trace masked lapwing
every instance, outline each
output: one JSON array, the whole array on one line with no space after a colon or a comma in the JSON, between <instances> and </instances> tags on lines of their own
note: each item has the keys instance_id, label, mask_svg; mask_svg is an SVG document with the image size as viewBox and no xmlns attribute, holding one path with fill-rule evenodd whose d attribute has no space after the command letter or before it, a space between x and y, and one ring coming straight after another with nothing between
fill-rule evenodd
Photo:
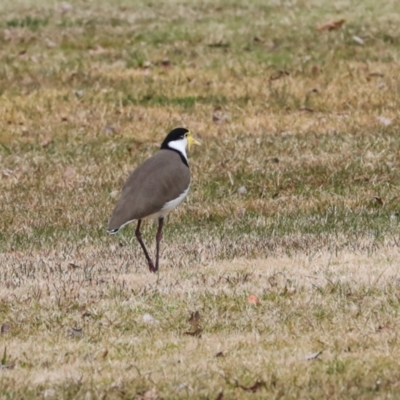
<instances>
[{"instance_id":1,"label":"masked lapwing","mask_svg":"<svg viewBox=\"0 0 400 400\"><path fill-rule=\"evenodd\" d=\"M191 177L186 150L195 144L200 145L198 141L193 138L191 132L184 128L176 128L169 133L162 143L160 150L147 160L131 173L124 185L119 199L112 214L107 231L112 234L116 233L124 226L133 221L138 221L135 233L145 255L150 271L157 272L159 267L159 254L164 218L176 207L182 202L189 192ZM146 219L158 219L158 228L156 236L156 261L154 265L142 239L140 230L141 222Z\"/></svg>"}]
</instances>

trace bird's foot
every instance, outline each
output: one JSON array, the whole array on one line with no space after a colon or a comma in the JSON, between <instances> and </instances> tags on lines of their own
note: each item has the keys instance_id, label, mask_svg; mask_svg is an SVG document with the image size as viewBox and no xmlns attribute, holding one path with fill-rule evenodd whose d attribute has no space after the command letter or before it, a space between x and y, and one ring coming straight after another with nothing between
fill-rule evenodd
<instances>
[{"instance_id":1,"label":"bird's foot","mask_svg":"<svg viewBox=\"0 0 400 400\"><path fill-rule=\"evenodd\" d=\"M158 270L158 268L155 268L155 267L152 261L150 260L149 259L148 264L150 272L156 273Z\"/></svg>"}]
</instances>

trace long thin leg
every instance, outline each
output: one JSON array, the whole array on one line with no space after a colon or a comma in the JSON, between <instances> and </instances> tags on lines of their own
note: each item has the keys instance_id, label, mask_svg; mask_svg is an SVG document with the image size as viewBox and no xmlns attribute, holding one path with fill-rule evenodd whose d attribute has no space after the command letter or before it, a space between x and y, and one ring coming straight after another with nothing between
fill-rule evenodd
<instances>
[{"instance_id":1,"label":"long thin leg","mask_svg":"<svg viewBox=\"0 0 400 400\"><path fill-rule=\"evenodd\" d=\"M146 259L148 263L149 268L151 272L156 272L156 270L154 267L153 261L151 259L146 248L142 239L141 233L140 230L141 220L138 220L137 229L136 227L135 233L138 240L144 252Z\"/></svg>"},{"instance_id":2,"label":"long thin leg","mask_svg":"<svg viewBox=\"0 0 400 400\"><path fill-rule=\"evenodd\" d=\"M162 238L162 231L164 220L163 216L162 218L159 218L159 224L156 236L156 259L155 272L158 271L159 267L159 258L160 242Z\"/></svg>"}]
</instances>

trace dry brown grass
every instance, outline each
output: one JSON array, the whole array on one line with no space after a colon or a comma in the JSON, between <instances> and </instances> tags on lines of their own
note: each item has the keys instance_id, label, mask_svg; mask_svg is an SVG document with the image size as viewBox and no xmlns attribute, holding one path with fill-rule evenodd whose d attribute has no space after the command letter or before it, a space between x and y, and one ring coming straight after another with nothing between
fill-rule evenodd
<instances>
[{"instance_id":1,"label":"dry brown grass","mask_svg":"<svg viewBox=\"0 0 400 400\"><path fill-rule=\"evenodd\" d=\"M172 0L156 6L149 1L45 2L7 0L0 3L0 200L1 208L0 231L0 398L219 398L398 398L399 308L398 264L400 159L399 154L399 19L396 1L319 1L189 2ZM165 229L160 275L150 275L129 227L118 239L105 235L105 226L121 184L133 167L155 152L169 128L186 125L204 144L190 155L193 183L189 199L170 216ZM347 20L338 31L318 32L315 28L328 20ZM154 227L147 225L144 238L154 248ZM194 311L200 311L200 327L187 321ZM247 302L251 293L260 299L258 307ZM316 359L305 361L305 356L322 351Z\"/></svg>"},{"instance_id":2,"label":"dry brown grass","mask_svg":"<svg viewBox=\"0 0 400 400\"><path fill-rule=\"evenodd\" d=\"M121 397L150 396L172 398L191 397L214 398L222 391L227 398L244 398L254 396L237 386L251 387L257 380L265 384L258 393L258 397L324 397L329 389L334 397L386 397L384 393L397 392L396 380L398 367L396 352L398 323L398 248L390 249L386 247L369 256L355 253L343 253L338 256L322 251L310 256L289 257L284 255L257 260L239 259L217 262L193 263L187 268L165 268L159 276L150 275L143 267L132 272L126 265L130 258L129 251L118 257L115 249L88 249L73 256L50 251L29 258L25 255L2 256L1 263L10 266L1 272L6 278L0 293L2 311L7 310L9 330L1 336L8 352L7 364L15 369L2 370L2 388L7 392L36 396L54 393L56 398ZM200 311L201 338L186 335L193 330L188 321L191 311ZM258 306L247 302L249 294L255 294L261 302ZM304 361L305 357L319 351L323 352L316 360ZM179 264L181 255L169 258L170 265ZM146 323L143 317L150 314L156 321ZM93 259L102 261L93 265Z\"/></svg>"}]
</instances>

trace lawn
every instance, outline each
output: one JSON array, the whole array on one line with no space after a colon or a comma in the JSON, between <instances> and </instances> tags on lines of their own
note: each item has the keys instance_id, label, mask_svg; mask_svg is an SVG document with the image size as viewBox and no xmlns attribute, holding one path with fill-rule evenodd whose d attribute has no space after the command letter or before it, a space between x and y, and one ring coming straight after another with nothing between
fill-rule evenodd
<instances>
[{"instance_id":1,"label":"lawn","mask_svg":"<svg viewBox=\"0 0 400 400\"><path fill-rule=\"evenodd\" d=\"M65 3L53 0L2 0L0 12L0 399L104 399L137 398L143 399L342 398L384 399L400 397L400 317L400 110L400 7L396 1L351 0L185 1L72 0ZM156 151L170 128L185 126L203 143L188 153L193 179L189 198L166 220L159 275L150 274L131 225L115 237L106 234L107 222L129 171ZM154 252L156 224L143 223L145 244Z\"/></svg>"}]
</instances>

